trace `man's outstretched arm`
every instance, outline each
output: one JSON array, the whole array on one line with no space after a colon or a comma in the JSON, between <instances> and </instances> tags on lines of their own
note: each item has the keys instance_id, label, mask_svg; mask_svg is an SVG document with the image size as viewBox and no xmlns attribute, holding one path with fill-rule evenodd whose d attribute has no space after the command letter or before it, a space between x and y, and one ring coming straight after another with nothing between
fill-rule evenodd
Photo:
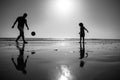
<instances>
[{"instance_id":1,"label":"man's outstretched arm","mask_svg":"<svg viewBox=\"0 0 120 80\"><path fill-rule=\"evenodd\" d=\"M25 60L25 66L29 57L28 55L27 58Z\"/></svg>"},{"instance_id":2,"label":"man's outstretched arm","mask_svg":"<svg viewBox=\"0 0 120 80\"><path fill-rule=\"evenodd\" d=\"M27 23L27 19L25 23L25 24L28 30L29 30L28 24Z\"/></svg>"},{"instance_id":3,"label":"man's outstretched arm","mask_svg":"<svg viewBox=\"0 0 120 80\"><path fill-rule=\"evenodd\" d=\"M16 19L12 27L13 29L16 23L17 23L17 19Z\"/></svg>"},{"instance_id":4,"label":"man's outstretched arm","mask_svg":"<svg viewBox=\"0 0 120 80\"><path fill-rule=\"evenodd\" d=\"M16 62L15 64L14 58L11 58L12 61L15 67L17 67Z\"/></svg>"}]
</instances>

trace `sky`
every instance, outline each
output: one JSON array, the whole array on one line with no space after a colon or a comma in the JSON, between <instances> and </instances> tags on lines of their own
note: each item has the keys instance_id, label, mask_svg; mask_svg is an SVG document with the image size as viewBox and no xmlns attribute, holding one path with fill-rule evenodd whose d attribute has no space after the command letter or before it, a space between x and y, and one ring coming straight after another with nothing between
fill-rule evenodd
<instances>
[{"instance_id":1,"label":"sky","mask_svg":"<svg viewBox=\"0 0 120 80\"><path fill-rule=\"evenodd\" d=\"M78 24L81 22L83 23L85 27L89 30L89 33L86 32L86 38L96 38L115 39L120 39L120 0L0 0L0 37L16 37L19 35L19 31L17 29L17 23L14 29L11 28L11 27L18 16L22 16L24 12L28 13L27 20L30 30L27 30L26 26L24 29L25 33L25 37L30 38L78 38L80 29ZM36 34L35 36L31 36L31 32L35 30Z\"/></svg>"}]
</instances>

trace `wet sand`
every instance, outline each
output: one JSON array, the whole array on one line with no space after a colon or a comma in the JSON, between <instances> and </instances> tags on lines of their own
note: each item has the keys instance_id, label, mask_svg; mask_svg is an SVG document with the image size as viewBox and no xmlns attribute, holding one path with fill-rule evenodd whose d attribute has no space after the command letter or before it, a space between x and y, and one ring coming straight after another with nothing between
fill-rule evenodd
<instances>
[{"instance_id":1,"label":"wet sand","mask_svg":"<svg viewBox=\"0 0 120 80\"><path fill-rule=\"evenodd\" d=\"M80 50L80 46L78 42L79 41L28 41L28 44L23 45L21 42L17 45L15 42L11 41L0 41L0 80L120 80L120 41L116 41L118 42L111 40L113 41L106 41L108 42L100 41L90 41L86 42L85 47L85 57L87 53L88 54L87 57L80 59L81 55ZM26 59L26 63L25 61Z\"/></svg>"}]
</instances>

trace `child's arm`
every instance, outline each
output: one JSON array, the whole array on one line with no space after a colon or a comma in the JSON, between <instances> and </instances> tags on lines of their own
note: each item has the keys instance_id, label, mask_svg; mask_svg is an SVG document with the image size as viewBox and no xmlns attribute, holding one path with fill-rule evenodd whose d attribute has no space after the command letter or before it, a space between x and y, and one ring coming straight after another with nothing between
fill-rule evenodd
<instances>
[{"instance_id":1,"label":"child's arm","mask_svg":"<svg viewBox=\"0 0 120 80\"><path fill-rule=\"evenodd\" d=\"M89 32L85 27L83 28L88 32Z\"/></svg>"}]
</instances>

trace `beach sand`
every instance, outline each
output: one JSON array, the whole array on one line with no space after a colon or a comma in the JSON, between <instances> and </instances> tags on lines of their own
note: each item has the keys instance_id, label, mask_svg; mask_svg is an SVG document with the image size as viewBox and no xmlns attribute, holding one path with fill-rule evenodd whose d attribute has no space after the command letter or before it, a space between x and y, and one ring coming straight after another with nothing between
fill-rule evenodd
<instances>
[{"instance_id":1,"label":"beach sand","mask_svg":"<svg viewBox=\"0 0 120 80\"><path fill-rule=\"evenodd\" d=\"M20 42L17 47L16 44L14 41L0 41L0 80L120 80L120 41L101 41L97 40L99 41L89 41L85 43L85 55L87 52L88 56L83 58L84 59L80 59L80 46L78 42L79 41L29 41L27 42L29 43L24 45ZM27 61L26 64L24 64L25 60ZM15 64L13 62L14 60ZM16 67L15 65L16 63Z\"/></svg>"}]
</instances>

